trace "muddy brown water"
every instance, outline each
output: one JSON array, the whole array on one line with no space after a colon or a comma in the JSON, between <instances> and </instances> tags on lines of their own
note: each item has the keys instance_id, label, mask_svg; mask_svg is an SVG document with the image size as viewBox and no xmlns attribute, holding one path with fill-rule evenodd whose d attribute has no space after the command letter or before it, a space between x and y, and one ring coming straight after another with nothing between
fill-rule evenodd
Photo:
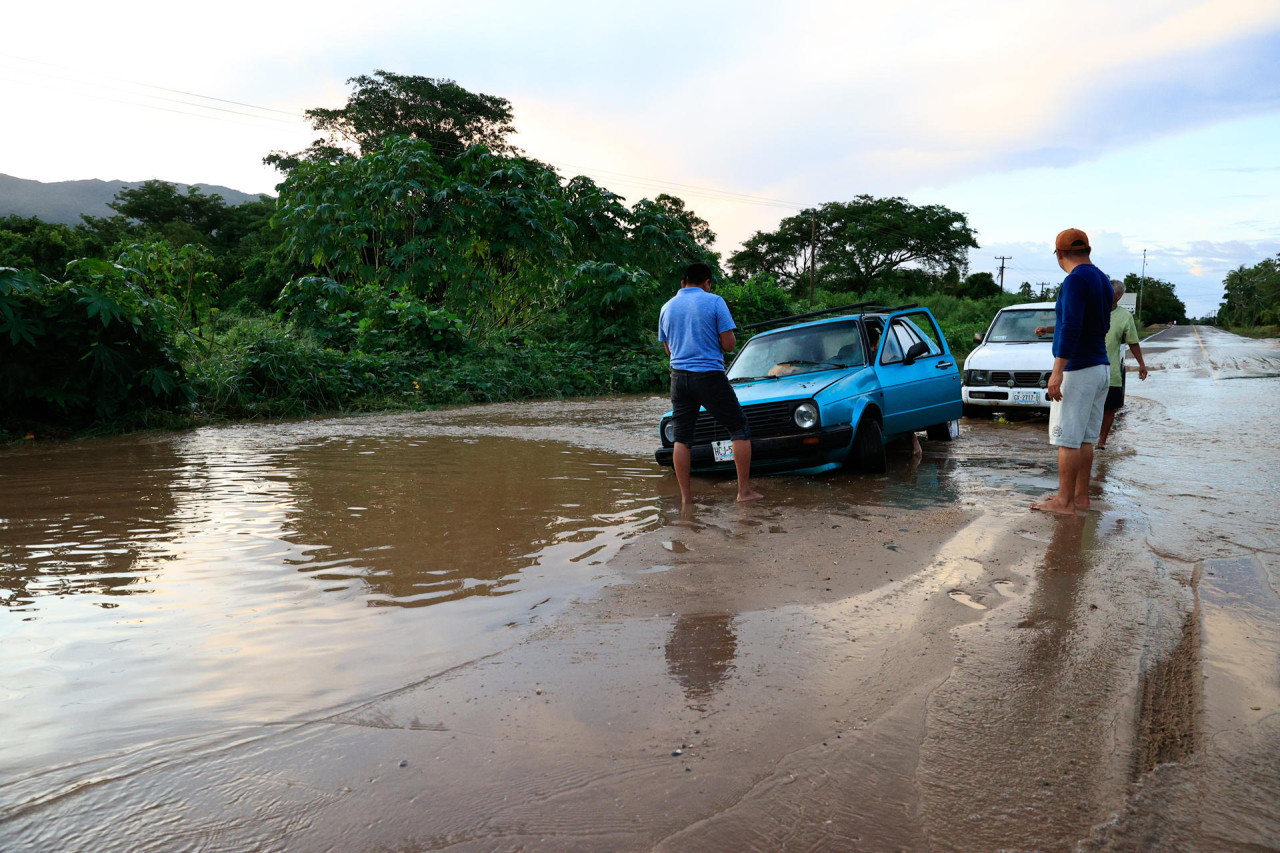
<instances>
[{"instance_id":1,"label":"muddy brown water","mask_svg":"<svg viewBox=\"0 0 1280 853\"><path fill-rule=\"evenodd\" d=\"M1097 466L1096 510L1068 520L1030 514L1025 504L1056 485L1043 423L966 422L958 442L927 445L919 462L895 448L888 476L767 477L760 504L736 507L727 483L699 479L695 512L681 516L674 481L649 456L661 398L635 398L477 407L433 413L244 426L0 450L0 696L7 735L0 743L0 846L7 850L714 850L1273 849L1280 845L1280 619L1276 519L1280 353L1273 344L1183 327L1146 342L1151 378L1129 384L1130 402Z\"/></svg>"}]
</instances>

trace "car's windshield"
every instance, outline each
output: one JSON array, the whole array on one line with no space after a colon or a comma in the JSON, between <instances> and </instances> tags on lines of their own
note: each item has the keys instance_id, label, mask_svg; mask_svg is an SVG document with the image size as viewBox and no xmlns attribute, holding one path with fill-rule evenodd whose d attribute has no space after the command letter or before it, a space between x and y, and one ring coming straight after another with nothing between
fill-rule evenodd
<instances>
[{"instance_id":1,"label":"car's windshield","mask_svg":"<svg viewBox=\"0 0 1280 853\"><path fill-rule=\"evenodd\" d=\"M987 342L1018 343L1053 340L1052 330L1055 324L1055 313L1053 309L1034 309L1030 310L1005 310L998 314L987 337ZM1050 330L1043 337L1037 337L1034 330L1039 327L1044 327Z\"/></svg>"},{"instance_id":2,"label":"car's windshield","mask_svg":"<svg viewBox=\"0 0 1280 853\"><path fill-rule=\"evenodd\" d=\"M739 381L775 377L855 366L865 363L865 359L857 319L846 322L820 324L756 337L746 344L728 371L728 379Z\"/></svg>"}]
</instances>

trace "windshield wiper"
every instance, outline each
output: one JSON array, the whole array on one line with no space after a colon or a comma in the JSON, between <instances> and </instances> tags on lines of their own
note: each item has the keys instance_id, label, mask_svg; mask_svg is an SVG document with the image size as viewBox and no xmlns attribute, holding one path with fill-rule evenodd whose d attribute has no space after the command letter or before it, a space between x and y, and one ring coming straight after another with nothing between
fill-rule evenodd
<instances>
[{"instance_id":1,"label":"windshield wiper","mask_svg":"<svg viewBox=\"0 0 1280 853\"><path fill-rule=\"evenodd\" d=\"M775 380L779 378L778 376L769 376L750 377L737 377L729 380L731 384L767 380Z\"/></svg>"}]
</instances>

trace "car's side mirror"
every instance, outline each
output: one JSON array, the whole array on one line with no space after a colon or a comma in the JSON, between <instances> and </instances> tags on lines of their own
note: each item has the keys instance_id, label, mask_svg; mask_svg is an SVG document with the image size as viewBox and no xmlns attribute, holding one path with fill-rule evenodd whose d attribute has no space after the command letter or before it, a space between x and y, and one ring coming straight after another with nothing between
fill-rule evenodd
<instances>
[{"instance_id":1,"label":"car's side mirror","mask_svg":"<svg viewBox=\"0 0 1280 853\"><path fill-rule=\"evenodd\" d=\"M983 339L982 333L974 333L973 337L974 343L981 343Z\"/></svg>"},{"instance_id":2,"label":"car's side mirror","mask_svg":"<svg viewBox=\"0 0 1280 853\"><path fill-rule=\"evenodd\" d=\"M919 341L911 346L908 350L904 358L903 363L909 365L919 358L928 355L930 351L929 345L923 341Z\"/></svg>"}]
</instances>

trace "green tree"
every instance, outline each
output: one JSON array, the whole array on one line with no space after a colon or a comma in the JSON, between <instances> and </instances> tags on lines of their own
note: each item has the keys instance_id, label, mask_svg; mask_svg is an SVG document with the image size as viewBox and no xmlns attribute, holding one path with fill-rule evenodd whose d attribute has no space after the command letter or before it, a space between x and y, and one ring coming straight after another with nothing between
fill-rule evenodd
<instances>
[{"instance_id":1,"label":"green tree","mask_svg":"<svg viewBox=\"0 0 1280 853\"><path fill-rule=\"evenodd\" d=\"M201 246L210 253L209 266L220 284L217 292L209 291L209 299L223 307L245 300L263 306L263 288L270 292L267 302L276 295L287 275L276 276L267 284L261 280L269 269L278 273L280 265L269 260L281 238L271 223L277 205L267 196L238 205L227 205L219 194L205 195L198 186L181 193L173 183L152 180L134 188L121 189L110 206L118 213L111 217L85 217L84 225L77 228L94 257L112 257L125 246L162 240L178 252L186 246Z\"/></svg>"},{"instance_id":2,"label":"green tree","mask_svg":"<svg viewBox=\"0 0 1280 853\"><path fill-rule=\"evenodd\" d=\"M971 299L982 299L1000 294L1000 288L993 275L989 272L984 271L971 274L964 279L955 290L955 295Z\"/></svg>"},{"instance_id":3,"label":"green tree","mask_svg":"<svg viewBox=\"0 0 1280 853\"><path fill-rule=\"evenodd\" d=\"M70 226L43 222L39 218L12 215L0 220L0 266L34 271L52 278L62 277L68 263L89 254L91 248L85 236Z\"/></svg>"},{"instance_id":4,"label":"green tree","mask_svg":"<svg viewBox=\"0 0 1280 853\"><path fill-rule=\"evenodd\" d=\"M354 88L343 108L316 108L305 110L313 129L325 135L303 151L291 154L276 150L263 160L287 173L304 161L313 162L332 161L343 155L366 155L378 150L393 136L407 136L429 143L439 158L454 158L471 145L483 145L495 154L514 154L517 150L506 141L513 132L511 104L503 98L471 92L451 80L397 74L377 69L372 76L362 75L347 80Z\"/></svg>"},{"instance_id":5,"label":"green tree","mask_svg":"<svg viewBox=\"0 0 1280 853\"><path fill-rule=\"evenodd\" d=\"M848 202L831 202L786 218L774 232L757 232L728 260L735 276L769 275L796 292L807 286L807 270L816 250L816 286L831 291L856 291L866 289L871 283L900 268L915 266L938 273L952 267L962 271L967 267L967 251L979 247L965 215L939 205L916 206L901 198L877 198L863 194Z\"/></svg>"},{"instance_id":6,"label":"green tree","mask_svg":"<svg viewBox=\"0 0 1280 853\"><path fill-rule=\"evenodd\" d=\"M434 149L426 142L408 137L391 137L380 150L356 158L300 163L281 186L279 222L284 234L284 251L292 259L355 293L371 289L386 297L401 294L465 313L474 328L519 326L557 296L572 229L558 176L531 161L496 156L480 145L469 148L447 173ZM295 304L296 294L286 297L286 304Z\"/></svg>"},{"instance_id":7,"label":"green tree","mask_svg":"<svg viewBox=\"0 0 1280 853\"><path fill-rule=\"evenodd\" d=\"M1024 281L1021 285L1018 291L1019 297L1029 301L1033 299L1035 296L1032 285L1029 281Z\"/></svg>"},{"instance_id":8,"label":"green tree","mask_svg":"<svg viewBox=\"0 0 1280 853\"><path fill-rule=\"evenodd\" d=\"M1217 314L1218 323L1225 326L1280 325L1280 253L1274 258L1267 258L1252 266L1242 265L1228 274L1224 281L1224 298Z\"/></svg>"},{"instance_id":9,"label":"green tree","mask_svg":"<svg viewBox=\"0 0 1280 853\"><path fill-rule=\"evenodd\" d=\"M665 210L675 221L679 223L692 240L702 249L704 254L710 254L717 236L711 230L708 222L687 209L683 200L677 197L665 193L657 195L654 201L657 205Z\"/></svg>"},{"instance_id":10,"label":"green tree","mask_svg":"<svg viewBox=\"0 0 1280 853\"><path fill-rule=\"evenodd\" d=\"M281 297L285 311L315 321L349 312L359 315L373 300L411 298L462 316L473 336L543 327L566 311L573 320L558 328L571 337L627 339L639 329L631 321L658 306L657 297L677 281L687 263L710 258L695 236L702 221L673 196L660 201L643 199L628 209L617 196L581 177L563 183L555 171L535 161L492 153L483 146L472 146L446 167L430 143L409 137L390 137L381 149L357 158L300 163L281 186L278 218L287 256L308 270L287 287ZM321 292L334 308L316 314L311 307ZM347 296L341 297L316 281L331 281Z\"/></svg>"}]
</instances>

